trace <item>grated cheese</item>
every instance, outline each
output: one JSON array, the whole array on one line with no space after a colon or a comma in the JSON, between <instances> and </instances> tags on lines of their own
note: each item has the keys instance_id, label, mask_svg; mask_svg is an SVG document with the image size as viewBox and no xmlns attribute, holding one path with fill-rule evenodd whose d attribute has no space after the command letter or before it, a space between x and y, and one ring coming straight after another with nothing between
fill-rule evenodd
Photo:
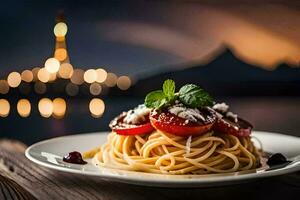
<instances>
[{"instance_id":1,"label":"grated cheese","mask_svg":"<svg viewBox=\"0 0 300 200\"><path fill-rule=\"evenodd\" d=\"M234 121L235 122L237 123L238 121L238 115L231 112L227 112L226 115L226 117L232 118Z\"/></svg>"},{"instance_id":2,"label":"grated cheese","mask_svg":"<svg viewBox=\"0 0 300 200\"><path fill-rule=\"evenodd\" d=\"M132 110L129 110L127 113L127 114L124 119L124 122L128 124L138 124L146 120L146 116L150 114L151 109L147 108L144 104L142 104Z\"/></svg>"},{"instance_id":3,"label":"grated cheese","mask_svg":"<svg viewBox=\"0 0 300 200\"><path fill-rule=\"evenodd\" d=\"M178 116L179 117L186 119L193 122L197 122L199 120L205 121L205 118L201 115L200 111L196 108L193 108L195 109L185 107L181 104L177 104L179 105L175 105L169 108L169 112L173 114Z\"/></svg>"},{"instance_id":4,"label":"grated cheese","mask_svg":"<svg viewBox=\"0 0 300 200\"><path fill-rule=\"evenodd\" d=\"M216 104L212 107L213 109L222 113L226 113L229 109L229 107L226 103L222 102L224 103L218 103Z\"/></svg>"}]
</instances>

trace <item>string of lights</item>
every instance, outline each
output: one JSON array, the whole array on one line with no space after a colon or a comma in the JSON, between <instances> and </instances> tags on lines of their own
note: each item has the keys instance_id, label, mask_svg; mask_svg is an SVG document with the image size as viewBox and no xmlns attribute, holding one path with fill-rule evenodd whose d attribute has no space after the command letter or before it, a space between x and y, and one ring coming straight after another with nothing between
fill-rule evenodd
<instances>
[{"instance_id":1,"label":"string of lights","mask_svg":"<svg viewBox=\"0 0 300 200\"><path fill-rule=\"evenodd\" d=\"M59 20L55 25L53 30L55 37L55 47L54 56L47 59L46 60L43 67L35 67L31 69L26 69L21 72L14 71L8 74L8 76L0 81L0 95L4 96L9 94L10 90L18 89L20 93L27 95L32 92L38 95L43 95L47 93L48 84L54 85L54 91L62 92L68 96L73 97L80 93L80 87L84 85L88 86L89 95L95 96L89 103L88 107L92 116L97 118L102 116L105 110L105 102L96 96L102 95L103 91L113 87L117 87L121 90L126 90L130 88L132 81L129 76L123 75L118 77L117 75L102 68L92 68L85 70L78 68L74 68L70 61L67 49L66 40L66 35L68 31L68 27L64 20ZM67 109L66 99L60 98L51 99L42 97L38 102L38 109L41 116L46 118L53 117L59 119L64 117ZM17 112L22 117L27 117L31 114L32 106L28 99L23 98L18 100L17 105ZM0 98L0 117L6 117L9 115L11 106L9 102L6 98Z\"/></svg>"}]
</instances>

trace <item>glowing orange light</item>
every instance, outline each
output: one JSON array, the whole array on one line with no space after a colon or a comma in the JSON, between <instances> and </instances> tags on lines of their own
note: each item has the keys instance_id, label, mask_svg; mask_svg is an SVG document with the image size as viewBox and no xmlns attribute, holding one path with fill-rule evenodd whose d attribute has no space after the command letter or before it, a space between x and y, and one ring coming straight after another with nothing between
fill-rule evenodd
<instances>
[{"instance_id":1,"label":"glowing orange light","mask_svg":"<svg viewBox=\"0 0 300 200\"><path fill-rule=\"evenodd\" d=\"M102 116L105 110L105 104L102 99L97 98L95 98L91 100L89 104L89 109L93 117L97 118Z\"/></svg>"},{"instance_id":2,"label":"glowing orange light","mask_svg":"<svg viewBox=\"0 0 300 200\"><path fill-rule=\"evenodd\" d=\"M73 72L71 79L71 82L75 84L80 85L84 82L83 75L84 77L84 71L80 69L75 69Z\"/></svg>"},{"instance_id":3,"label":"glowing orange light","mask_svg":"<svg viewBox=\"0 0 300 200\"><path fill-rule=\"evenodd\" d=\"M105 83L108 87L114 87L116 84L117 80L117 76L113 73L107 73L107 77Z\"/></svg>"},{"instance_id":4,"label":"glowing orange light","mask_svg":"<svg viewBox=\"0 0 300 200\"><path fill-rule=\"evenodd\" d=\"M50 74L45 68L41 68L43 69L40 69L37 75L37 76L40 81L45 83L49 81L50 77Z\"/></svg>"},{"instance_id":5,"label":"glowing orange light","mask_svg":"<svg viewBox=\"0 0 300 200\"><path fill-rule=\"evenodd\" d=\"M58 73L61 78L68 79L72 77L73 71L73 66L70 64L68 63L65 63L61 64L61 65Z\"/></svg>"},{"instance_id":6,"label":"glowing orange light","mask_svg":"<svg viewBox=\"0 0 300 200\"><path fill-rule=\"evenodd\" d=\"M47 98L44 98L40 99L40 100L38 104L38 108L41 115L42 116L46 118L50 117L52 115L53 111L53 104L51 100Z\"/></svg>"},{"instance_id":7,"label":"glowing orange light","mask_svg":"<svg viewBox=\"0 0 300 200\"><path fill-rule=\"evenodd\" d=\"M127 76L120 76L117 81L117 85L119 88L119 89L123 90L127 90L131 85L131 81L129 77Z\"/></svg>"},{"instance_id":8,"label":"glowing orange light","mask_svg":"<svg viewBox=\"0 0 300 200\"><path fill-rule=\"evenodd\" d=\"M55 81L57 77L57 73L49 73L49 82L51 82Z\"/></svg>"},{"instance_id":9,"label":"glowing orange light","mask_svg":"<svg viewBox=\"0 0 300 200\"><path fill-rule=\"evenodd\" d=\"M60 64L59 60L58 60L55 58L50 58L46 60L45 65L45 69L50 73L55 73L59 71Z\"/></svg>"},{"instance_id":10,"label":"glowing orange light","mask_svg":"<svg viewBox=\"0 0 300 200\"><path fill-rule=\"evenodd\" d=\"M28 117L30 115L31 109L31 105L29 101L30 100L24 99L20 99L17 104L17 110L20 116L23 117Z\"/></svg>"},{"instance_id":11,"label":"glowing orange light","mask_svg":"<svg viewBox=\"0 0 300 200\"><path fill-rule=\"evenodd\" d=\"M24 81L29 83L30 82L33 80L33 73L29 70L24 70L21 74L21 79Z\"/></svg>"},{"instance_id":12,"label":"glowing orange light","mask_svg":"<svg viewBox=\"0 0 300 200\"><path fill-rule=\"evenodd\" d=\"M56 37L56 41L59 42L63 42L65 39L65 37L63 36L59 37Z\"/></svg>"},{"instance_id":13,"label":"glowing orange light","mask_svg":"<svg viewBox=\"0 0 300 200\"><path fill-rule=\"evenodd\" d=\"M8 76L7 81L9 86L14 88L18 87L21 82L21 75L17 72L11 72Z\"/></svg>"},{"instance_id":14,"label":"glowing orange light","mask_svg":"<svg viewBox=\"0 0 300 200\"><path fill-rule=\"evenodd\" d=\"M54 32L55 36L60 37L64 37L66 34L68 29L66 24L64 22L60 22L56 24L54 28Z\"/></svg>"},{"instance_id":15,"label":"glowing orange light","mask_svg":"<svg viewBox=\"0 0 300 200\"><path fill-rule=\"evenodd\" d=\"M10 110L10 106L9 102L5 99L0 99L0 117L7 117L9 114Z\"/></svg>"},{"instance_id":16,"label":"glowing orange light","mask_svg":"<svg viewBox=\"0 0 300 200\"><path fill-rule=\"evenodd\" d=\"M107 76L107 73L104 69L100 68L96 70L97 76L96 82L101 83L102 83L106 80Z\"/></svg>"},{"instance_id":17,"label":"glowing orange light","mask_svg":"<svg viewBox=\"0 0 300 200\"><path fill-rule=\"evenodd\" d=\"M88 83L92 83L96 81L97 77L97 75L96 70L92 69L87 70L84 74L84 81Z\"/></svg>"},{"instance_id":18,"label":"glowing orange light","mask_svg":"<svg viewBox=\"0 0 300 200\"><path fill-rule=\"evenodd\" d=\"M55 50L55 56L54 56L57 60L62 61L66 59L67 57L67 53L66 49L62 48L59 48Z\"/></svg>"},{"instance_id":19,"label":"glowing orange light","mask_svg":"<svg viewBox=\"0 0 300 200\"><path fill-rule=\"evenodd\" d=\"M40 67L36 67L31 70L33 75L33 81L34 81L38 80L38 76L37 75L39 71L41 68Z\"/></svg>"},{"instance_id":20,"label":"glowing orange light","mask_svg":"<svg viewBox=\"0 0 300 200\"><path fill-rule=\"evenodd\" d=\"M101 93L102 89L101 85L98 83L93 83L91 84L89 90L90 88L90 93L93 95L99 95Z\"/></svg>"},{"instance_id":21,"label":"glowing orange light","mask_svg":"<svg viewBox=\"0 0 300 200\"><path fill-rule=\"evenodd\" d=\"M53 101L53 116L56 118L60 118L64 117L64 116L66 112L66 101L64 99L60 98L55 98Z\"/></svg>"},{"instance_id":22,"label":"glowing orange light","mask_svg":"<svg viewBox=\"0 0 300 200\"><path fill-rule=\"evenodd\" d=\"M0 80L0 94L7 94L9 91L9 86L6 80Z\"/></svg>"}]
</instances>

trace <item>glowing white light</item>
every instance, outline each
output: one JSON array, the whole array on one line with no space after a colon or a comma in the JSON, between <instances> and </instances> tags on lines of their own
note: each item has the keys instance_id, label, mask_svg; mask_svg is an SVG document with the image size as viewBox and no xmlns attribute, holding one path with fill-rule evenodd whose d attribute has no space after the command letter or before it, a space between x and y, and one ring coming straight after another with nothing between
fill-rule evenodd
<instances>
[{"instance_id":1,"label":"glowing white light","mask_svg":"<svg viewBox=\"0 0 300 200\"><path fill-rule=\"evenodd\" d=\"M101 68L100 68L96 70L97 76L96 82L101 83L102 83L106 80L107 76L107 74L106 70L105 70Z\"/></svg>"},{"instance_id":2,"label":"glowing white light","mask_svg":"<svg viewBox=\"0 0 300 200\"><path fill-rule=\"evenodd\" d=\"M53 103L50 99L46 98L44 98L40 100L38 104L38 108L41 115L42 116L46 118L50 117L52 115L53 111Z\"/></svg>"},{"instance_id":3,"label":"glowing white light","mask_svg":"<svg viewBox=\"0 0 300 200\"><path fill-rule=\"evenodd\" d=\"M17 72L11 72L8 76L7 81L9 86L14 88L18 87L21 82L21 75Z\"/></svg>"},{"instance_id":4,"label":"glowing white light","mask_svg":"<svg viewBox=\"0 0 300 200\"><path fill-rule=\"evenodd\" d=\"M89 104L89 109L93 117L97 118L102 116L105 110L105 104L102 99L97 98L95 98L91 100Z\"/></svg>"},{"instance_id":5,"label":"glowing white light","mask_svg":"<svg viewBox=\"0 0 300 200\"><path fill-rule=\"evenodd\" d=\"M56 24L54 28L54 32L55 36L60 37L64 37L66 34L68 29L67 25L63 22L60 22Z\"/></svg>"},{"instance_id":6,"label":"glowing white light","mask_svg":"<svg viewBox=\"0 0 300 200\"><path fill-rule=\"evenodd\" d=\"M45 65L46 70L50 73L55 73L59 71L60 63L56 58L50 58L46 60Z\"/></svg>"},{"instance_id":7,"label":"glowing white light","mask_svg":"<svg viewBox=\"0 0 300 200\"><path fill-rule=\"evenodd\" d=\"M50 77L50 73L44 68L40 69L37 75L38 79L42 82L45 83L49 81Z\"/></svg>"},{"instance_id":8,"label":"glowing white light","mask_svg":"<svg viewBox=\"0 0 300 200\"><path fill-rule=\"evenodd\" d=\"M97 77L97 75L96 70L92 69L87 70L84 74L84 81L88 83L92 83L96 81Z\"/></svg>"}]
</instances>

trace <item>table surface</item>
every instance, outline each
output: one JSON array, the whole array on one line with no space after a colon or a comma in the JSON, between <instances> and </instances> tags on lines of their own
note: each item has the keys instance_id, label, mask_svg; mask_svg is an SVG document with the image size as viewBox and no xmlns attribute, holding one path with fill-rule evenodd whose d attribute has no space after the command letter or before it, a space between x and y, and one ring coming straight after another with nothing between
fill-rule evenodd
<instances>
[{"instance_id":1,"label":"table surface","mask_svg":"<svg viewBox=\"0 0 300 200\"><path fill-rule=\"evenodd\" d=\"M0 140L0 199L70 199L74 200L89 199L133 199L150 199L154 200L163 199L225 199L229 198L232 199L259 199L280 198L291 199L300 196L300 172L293 173L276 177L268 178L245 183L227 186L200 188L163 188L147 187L118 183L100 179L92 178L80 175L69 174L48 169L37 165L28 160L24 155L25 145L16 141Z\"/></svg>"}]
</instances>

